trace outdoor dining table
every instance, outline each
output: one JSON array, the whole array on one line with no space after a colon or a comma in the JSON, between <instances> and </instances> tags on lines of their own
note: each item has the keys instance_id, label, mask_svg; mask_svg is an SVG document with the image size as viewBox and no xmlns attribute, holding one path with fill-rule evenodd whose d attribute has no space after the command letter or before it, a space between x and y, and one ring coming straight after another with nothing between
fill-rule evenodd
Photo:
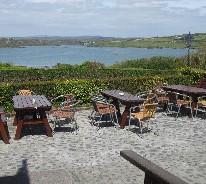
<instances>
[{"instance_id":1,"label":"outdoor dining table","mask_svg":"<svg viewBox=\"0 0 206 184\"><path fill-rule=\"evenodd\" d=\"M20 138L22 127L23 125L34 124L44 124L45 127L47 132L47 136L52 137L52 131L47 119L46 112L51 110L51 104L44 95L22 95L24 96L16 95L18 96L13 96L14 110L16 113L14 119L13 125L17 127L15 136L15 140L17 140Z\"/></svg>"},{"instance_id":2,"label":"outdoor dining table","mask_svg":"<svg viewBox=\"0 0 206 184\"><path fill-rule=\"evenodd\" d=\"M101 94L107 98L112 98L112 102L115 106L118 112L117 115L122 117L121 118L120 128L123 129L125 126L126 121L129 114L130 109L133 105L137 106L144 103L144 99L126 92L124 92L120 90L106 90L101 92ZM119 104L120 103L126 106L125 107L124 111L121 116Z\"/></svg>"},{"instance_id":3,"label":"outdoor dining table","mask_svg":"<svg viewBox=\"0 0 206 184\"><path fill-rule=\"evenodd\" d=\"M185 94L192 97L192 111L193 113L196 106L198 101L198 97L200 97L206 95L206 89L187 85L170 85L166 86L162 86L162 88L166 91L178 92L184 94Z\"/></svg>"}]
</instances>

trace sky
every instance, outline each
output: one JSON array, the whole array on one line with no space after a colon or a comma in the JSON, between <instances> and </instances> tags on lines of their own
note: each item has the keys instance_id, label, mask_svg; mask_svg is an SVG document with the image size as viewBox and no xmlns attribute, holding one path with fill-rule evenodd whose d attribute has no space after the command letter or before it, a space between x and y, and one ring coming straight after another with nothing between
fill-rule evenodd
<instances>
[{"instance_id":1,"label":"sky","mask_svg":"<svg viewBox=\"0 0 206 184\"><path fill-rule=\"evenodd\" d=\"M47 35L48 36L94 36L117 37L127 38L130 37L148 37L161 36L180 35L190 33L206 33L206 4L205 0L0 0L0 37L14 37L37 36Z\"/></svg>"}]
</instances>

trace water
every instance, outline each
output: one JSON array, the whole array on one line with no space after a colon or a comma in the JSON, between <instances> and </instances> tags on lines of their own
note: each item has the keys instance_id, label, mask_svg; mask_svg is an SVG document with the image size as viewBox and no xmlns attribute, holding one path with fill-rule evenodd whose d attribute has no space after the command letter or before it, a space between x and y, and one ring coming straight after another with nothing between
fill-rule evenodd
<instances>
[{"instance_id":1,"label":"water","mask_svg":"<svg viewBox=\"0 0 206 184\"><path fill-rule=\"evenodd\" d=\"M158 49L136 48L125 48L103 47L90 47L75 45L70 45L68 46L30 46L23 48L0 48L0 62L7 62L11 63L15 65L21 65L23 66L34 67L53 66L58 63L72 64L80 64L86 61L95 61L103 63L107 66L111 65L117 62L141 58L149 58L153 56L172 56L176 57L183 56L187 55L188 49L174 49L168 48Z\"/></svg>"}]
</instances>

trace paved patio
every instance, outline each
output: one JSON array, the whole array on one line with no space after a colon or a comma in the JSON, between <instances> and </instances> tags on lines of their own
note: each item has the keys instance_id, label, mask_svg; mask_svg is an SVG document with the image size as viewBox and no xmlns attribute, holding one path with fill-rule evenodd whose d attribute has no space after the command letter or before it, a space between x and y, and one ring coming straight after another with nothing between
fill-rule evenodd
<instances>
[{"instance_id":1,"label":"paved patio","mask_svg":"<svg viewBox=\"0 0 206 184\"><path fill-rule=\"evenodd\" d=\"M120 151L130 149L184 180L185 181L192 184L206 184L206 125L205 118L199 117L192 119L185 116L181 116L175 121L174 116L166 116L159 112L157 114L159 129L159 136L155 135L154 131L149 133L144 133L142 139L134 132L123 129L117 129L108 124L97 131L96 127L91 125L88 117L92 110L81 110L76 113L79 130L77 135L72 130L70 124L58 129L52 137L47 137L43 128L38 133L25 128L20 140L14 140L15 128L12 124L13 118L9 118L9 132L11 137L9 146L5 144L0 139L0 156L1 160L0 169L0 183L43 184L70 184L103 184L107 183L112 184L139 183L143 183L144 177L144 173L120 156ZM152 124L150 127L154 128Z\"/></svg>"}]
</instances>

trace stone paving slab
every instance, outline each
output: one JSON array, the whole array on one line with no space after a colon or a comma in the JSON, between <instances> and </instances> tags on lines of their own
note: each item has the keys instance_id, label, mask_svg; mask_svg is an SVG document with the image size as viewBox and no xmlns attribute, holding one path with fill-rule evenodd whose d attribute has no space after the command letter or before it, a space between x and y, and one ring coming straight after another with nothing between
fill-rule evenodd
<instances>
[{"instance_id":1,"label":"stone paving slab","mask_svg":"<svg viewBox=\"0 0 206 184\"><path fill-rule=\"evenodd\" d=\"M179 117L175 122L174 116L166 116L159 112L157 114L157 119L159 130L159 136L154 134L155 131L148 133L144 133L142 139L137 135L136 131L128 131L125 129L117 129L110 124L97 130L96 126L92 126L88 117L92 110L81 110L76 113L79 129L77 134L71 129L71 125L66 125L62 127L51 137L47 137L43 128L40 132L35 132L24 129L30 133L25 134L18 140L14 140L15 128L12 124L13 119L11 117L8 122L11 139L9 145L4 144L0 139L0 157L1 161L0 168L0 183L23 183L36 184L47 183L52 184L59 183L66 184L71 183L78 184L109 183L113 184L136 183L143 183L144 177L144 173L124 159L120 155L121 150L130 149L184 180L189 183L196 184L206 184L206 129L205 118L198 117L193 119L183 116ZM155 126L151 124L149 126L155 130Z\"/></svg>"}]
</instances>

